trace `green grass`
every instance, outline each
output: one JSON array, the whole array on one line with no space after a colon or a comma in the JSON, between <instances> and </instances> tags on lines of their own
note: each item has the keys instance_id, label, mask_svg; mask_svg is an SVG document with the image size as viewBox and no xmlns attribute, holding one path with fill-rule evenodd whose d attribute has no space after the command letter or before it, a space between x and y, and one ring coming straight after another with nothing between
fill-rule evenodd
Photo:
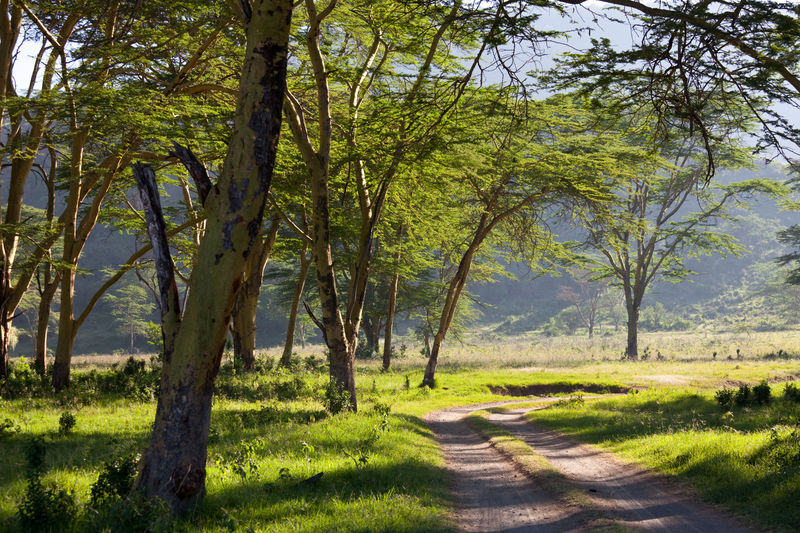
<instances>
[{"instance_id":1,"label":"green grass","mask_svg":"<svg viewBox=\"0 0 800 533\"><path fill-rule=\"evenodd\" d=\"M481 341L471 346L449 348L442 356L435 390L420 389L425 360L417 355L395 359L392 372L380 373L378 360L357 361L360 414L331 416L324 411L321 391L327 379L325 372L303 371L301 384L294 391L291 374L269 370L253 378L222 371L212 413L206 498L187 523L179 526L188 531L203 527L204 531L252 530L261 531L452 531L449 515L452 507L440 452L422 417L428 412L446 407L507 399L490 393L489 385L519 385L556 383L651 386L659 389L628 398L659 400L681 392L703 398L709 415L683 416L696 399L674 402L676 414L669 413L673 434L665 429L665 436L677 440L701 417L707 424L696 431L709 431L712 421L718 420L716 431L736 441L747 459L769 443L768 424L787 423L788 417L776 413L768 422L746 412L734 411L734 424L723 422L709 390L696 388L800 376L800 359L761 359L755 349L742 349L748 355L741 361L718 360L713 362L692 357L633 363L591 355L587 341L582 361L573 352L558 354L568 341L551 342L542 352L525 339L505 342ZM25 489L24 450L34 436L44 436L47 443L47 482L59 484L85 503L104 463L145 446L156 407L147 390L126 387L127 399L102 392L105 381L86 379L82 385L61 396L0 400L0 425L7 417L19 425L20 432L0 436L0 531L10 525ZM606 439L627 453L624 441L613 436L640 421L634 412L618 426L615 412L605 416L586 395L586 408L561 410L564 427L576 434L609 428L610 435L579 435L594 442ZM382 417L372 409L377 404L392 404L387 427L369 447L364 445ZM71 435L58 436L58 418L64 410L75 414L77 423ZM124 359L85 358L80 372ZM660 428L658 408L643 417L648 428ZM733 480L730 486L740 491L761 490L761 486ZM314 486L298 484L303 479L322 471L324 477ZM787 502L798 495L798 487L783 484ZM665 381L692 385L693 389L664 388ZM657 438L659 434L648 429L635 438ZM725 424L738 428L741 434L722 428ZM712 342L700 336L693 343ZM602 339L594 339L595 347L600 350ZM582 423L576 415L591 417ZM363 451L367 462L357 461ZM708 454L717 453L712 442ZM667 443L668 456L675 446Z\"/></svg>"},{"instance_id":2,"label":"green grass","mask_svg":"<svg viewBox=\"0 0 800 533\"><path fill-rule=\"evenodd\" d=\"M618 454L627 459L685 481L704 499L720 504L764 527L787 531L796 530L800 515L797 498L800 493L800 449L797 441L787 437L800 419L800 405L777 400L768 405L734 409L724 413L713 399L713 391L681 387L661 387L621 397L590 401L583 404L548 408L525 415L531 420ZM774 393L783 389L773 386Z\"/></svg>"}]
</instances>

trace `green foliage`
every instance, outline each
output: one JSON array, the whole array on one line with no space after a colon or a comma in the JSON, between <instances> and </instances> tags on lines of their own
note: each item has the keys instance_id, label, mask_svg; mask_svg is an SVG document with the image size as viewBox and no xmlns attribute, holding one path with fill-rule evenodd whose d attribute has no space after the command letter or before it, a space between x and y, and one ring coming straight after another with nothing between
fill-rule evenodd
<instances>
[{"instance_id":1,"label":"green foliage","mask_svg":"<svg viewBox=\"0 0 800 533\"><path fill-rule=\"evenodd\" d=\"M784 426L775 426L770 431L770 436L768 444L752 456L748 462L763 471L784 478L790 477L796 474L800 465L800 431L797 427L791 428Z\"/></svg>"},{"instance_id":2,"label":"green foliage","mask_svg":"<svg viewBox=\"0 0 800 533\"><path fill-rule=\"evenodd\" d=\"M324 391L325 403L330 413L337 414L347 410L351 408L351 400L349 391L341 385L333 378L328 381Z\"/></svg>"},{"instance_id":3,"label":"green foliage","mask_svg":"<svg viewBox=\"0 0 800 533\"><path fill-rule=\"evenodd\" d=\"M110 505L116 502L120 502L130 494L135 480L140 459L139 454L128 454L128 455L105 462L96 482L92 486L90 494L90 506L95 509Z\"/></svg>"},{"instance_id":4,"label":"green foliage","mask_svg":"<svg viewBox=\"0 0 800 533\"><path fill-rule=\"evenodd\" d=\"M43 533L69 531L75 522L80 510L78 502L73 495L58 487L43 485L41 478L45 471L45 461L46 447L43 439L39 437L32 440L26 450L26 471L27 483L25 493L18 507L18 520L22 530L34 533Z\"/></svg>"},{"instance_id":5,"label":"green foliage","mask_svg":"<svg viewBox=\"0 0 800 533\"><path fill-rule=\"evenodd\" d=\"M736 406L741 407L745 407L749 405L752 399L751 394L751 388L746 384L741 384L737 390L734 396L734 402Z\"/></svg>"},{"instance_id":6,"label":"green foliage","mask_svg":"<svg viewBox=\"0 0 800 533\"><path fill-rule=\"evenodd\" d=\"M770 386L766 381L762 381L762 382L752 388L752 394L753 400L756 404L763 405L770 403L772 394Z\"/></svg>"},{"instance_id":7,"label":"green foliage","mask_svg":"<svg viewBox=\"0 0 800 533\"><path fill-rule=\"evenodd\" d=\"M20 426L13 420L9 418L4 418L0 423L0 439L16 434L20 431Z\"/></svg>"},{"instance_id":8,"label":"green foliage","mask_svg":"<svg viewBox=\"0 0 800 533\"><path fill-rule=\"evenodd\" d=\"M59 420L59 427L58 434L62 436L66 436L71 434L76 424L76 418L74 414L70 412L66 411L60 415Z\"/></svg>"},{"instance_id":9,"label":"green foliage","mask_svg":"<svg viewBox=\"0 0 800 533\"><path fill-rule=\"evenodd\" d=\"M717 402L724 411L727 411L733 408L735 399L736 392L732 389L723 389L715 391L714 397Z\"/></svg>"},{"instance_id":10,"label":"green foliage","mask_svg":"<svg viewBox=\"0 0 800 533\"><path fill-rule=\"evenodd\" d=\"M133 353L136 337L149 337L153 336L150 317L155 308L155 304L151 301L151 297L139 283L130 282L115 290L114 293L106 294L104 298L111 308L111 313L119 333L126 335L129 339L129 352Z\"/></svg>"},{"instance_id":11,"label":"green foliage","mask_svg":"<svg viewBox=\"0 0 800 533\"><path fill-rule=\"evenodd\" d=\"M36 372L23 356L9 363L9 375L7 380L0 382L0 396L7 398L12 398L29 397L42 394L45 391L49 389L49 387Z\"/></svg>"},{"instance_id":12,"label":"green foliage","mask_svg":"<svg viewBox=\"0 0 800 533\"><path fill-rule=\"evenodd\" d=\"M784 391L783 396L785 400L796 403L800 403L800 387L792 383L786 383L784 387Z\"/></svg>"}]
</instances>

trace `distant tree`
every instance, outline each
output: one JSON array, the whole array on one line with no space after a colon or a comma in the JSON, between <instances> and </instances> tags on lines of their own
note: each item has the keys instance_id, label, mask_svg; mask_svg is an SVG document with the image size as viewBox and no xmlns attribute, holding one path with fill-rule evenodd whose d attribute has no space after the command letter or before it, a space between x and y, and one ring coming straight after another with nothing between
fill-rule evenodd
<instances>
[{"instance_id":1,"label":"distant tree","mask_svg":"<svg viewBox=\"0 0 800 533\"><path fill-rule=\"evenodd\" d=\"M423 385L433 387L440 348L447 334L475 257L484 244L493 240L501 242L506 250L515 250L533 264L539 262L546 251L552 254L557 249L543 220L561 206L571 209L607 201L608 179L618 179L625 170L627 157L638 158L639 151L620 144L615 135L598 135L590 129L587 112L568 98L556 97L546 101L532 102L509 93L504 101L498 101L486 93L476 92L463 107L460 126L470 133L472 141L467 153L453 154L458 160L452 162L454 169L462 174L454 181L462 188L453 199L464 205L461 225L466 233L459 254L458 268L451 278L423 379ZM466 118L468 110L476 111L474 122Z\"/></svg>"},{"instance_id":2,"label":"distant tree","mask_svg":"<svg viewBox=\"0 0 800 533\"><path fill-rule=\"evenodd\" d=\"M654 280L658 278L678 283L695 273L683 264L686 257L713 254L739 253L740 248L730 235L714 230L718 220L730 218L729 209L732 205L744 206L744 200L758 194L781 194L785 188L777 182L767 179L756 179L724 185L713 181L708 185L708 149L703 140L690 135L687 128L675 127L671 137L659 134L659 157L652 160L629 179L613 184L619 201L609 205L603 215L584 218L583 223L589 234L589 245L600 253L597 274L611 279L623 292L627 315L627 358L638 359L638 326L643 298ZM711 154L721 167L736 168L749 164L749 153L732 140L738 133L738 123L727 124L723 120L712 128L708 123ZM639 127L628 123L629 131L633 132L630 142L649 143L635 133Z\"/></svg>"},{"instance_id":3,"label":"distant tree","mask_svg":"<svg viewBox=\"0 0 800 533\"><path fill-rule=\"evenodd\" d=\"M589 338L593 337L595 327L598 321L602 298L608 289L606 284L593 279L593 273L585 270L573 270L571 273L575 286L560 285L557 299L574 306L583 324L587 329Z\"/></svg>"},{"instance_id":4,"label":"distant tree","mask_svg":"<svg viewBox=\"0 0 800 533\"><path fill-rule=\"evenodd\" d=\"M136 337L147 336L149 329L149 318L156 307L146 289L138 283L130 282L123 285L112 293L105 295L104 299L109 305L111 309L111 314L117 326L117 331L129 337L129 353L133 354Z\"/></svg>"}]
</instances>

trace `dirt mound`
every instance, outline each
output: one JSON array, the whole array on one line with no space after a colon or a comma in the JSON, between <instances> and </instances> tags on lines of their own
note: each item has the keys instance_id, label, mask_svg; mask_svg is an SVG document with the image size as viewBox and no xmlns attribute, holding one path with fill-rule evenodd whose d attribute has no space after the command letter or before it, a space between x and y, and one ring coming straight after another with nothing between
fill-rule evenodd
<instances>
[{"instance_id":1,"label":"dirt mound","mask_svg":"<svg viewBox=\"0 0 800 533\"><path fill-rule=\"evenodd\" d=\"M622 386L598 384L551 383L551 384L508 385L489 386L490 391L495 394L517 397L538 396L547 396L558 394L582 392L596 394L621 393L626 393L632 388Z\"/></svg>"}]
</instances>

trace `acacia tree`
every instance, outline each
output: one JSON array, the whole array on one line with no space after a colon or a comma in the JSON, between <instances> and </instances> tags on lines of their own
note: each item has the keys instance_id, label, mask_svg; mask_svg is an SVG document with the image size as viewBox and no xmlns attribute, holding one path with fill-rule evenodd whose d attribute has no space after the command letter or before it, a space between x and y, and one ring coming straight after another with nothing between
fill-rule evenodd
<instances>
[{"instance_id":1,"label":"acacia tree","mask_svg":"<svg viewBox=\"0 0 800 533\"><path fill-rule=\"evenodd\" d=\"M145 210L158 273L164 343L164 363L154 426L136 484L149 497L160 497L177 513L186 512L204 494L208 436L213 388L221 359L236 292L239 287L253 242L259 238L272 175L280 130L282 102L285 89L288 38L292 15L292 3L284 0L259 0L240 4L240 14L245 30L246 44L240 79L234 126L223 168L216 183L201 175L198 185L207 220L190 280L190 288L185 307L182 313L153 171L147 166L136 166L135 172Z\"/></svg>"},{"instance_id":2,"label":"acacia tree","mask_svg":"<svg viewBox=\"0 0 800 533\"><path fill-rule=\"evenodd\" d=\"M119 331L129 337L129 353L133 355L136 337L145 335L148 330L148 318L155 308L144 288L136 282L130 282L117 289L114 293L105 295L105 299L111 307L111 314L114 318Z\"/></svg>"},{"instance_id":3,"label":"acacia tree","mask_svg":"<svg viewBox=\"0 0 800 533\"><path fill-rule=\"evenodd\" d=\"M562 9L566 5L586 5L598 21L608 15L619 19L620 10L630 24L637 40L630 49L615 49L608 39L596 39L585 53L570 54L570 59L561 72L571 83L579 80L585 89L618 92L620 88L635 101L646 101L668 115L681 117L682 122L707 137L705 123L708 110L712 115L719 111L720 102L708 97L722 91L735 90L741 98L728 101L737 115L742 100L762 125L763 144L771 146L789 158L796 155L800 140L800 132L775 105L779 102L796 108L800 107L800 75L797 70L800 47L800 7L791 2L749 0L711 0L699 2L688 0L666 0L655 4L633 0L603 0L590 6L583 0L555 0L552 4Z\"/></svg>"},{"instance_id":4,"label":"acacia tree","mask_svg":"<svg viewBox=\"0 0 800 533\"><path fill-rule=\"evenodd\" d=\"M593 279L593 273L585 270L571 272L577 291L573 287L566 285L560 286L557 299L574 306L581 321L587 329L589 338L593 337L595 327L597 323L601 303L601 299L606 292L607 286Z\"/></svg>"},{"instance_id":5,"label":"acacia tree","mask_svg":"<svg viewBox=\"0 0 800 533\"><path fill-rule=\"evenodd\" d=\"M26 88L19 92L14 82L19 48L38 39L34 21L35 17L24 2L10 2L5 0L0 3L0 130L3 140L0 155L2 168L7 171L7 186L0 238L2 242L0 251L0 381L8 377L8 343L12 320L18 306L28 287L40 261L47 254L58 237L55 227L63 221L51 225L50 231L38 241L34 250L20 261L18 255L20 240L28 231L21 216L25 186L42 148L42 144L52 119L53 103L67 87L57 76L59 64L64 67L65 47L75 30L78 18L73 15L54 17L49 39L42 41L33 64L33 74Z\"/></svg>"},{"instance_id":6,"label":"acacia tree","mask_svg":"<svg viewBox=\"0 0 800 533\"><path fill-rule=\"evenodd\" d=\"M185 126L151 119L151 114L157 110L180 116L185 120L207 113L215 103L201 97L221 91L225 87L209 85L208 76L196 75L195 71L208 72L220 53L213 46L229 23L230 15L219 15L207 7L184 5L180 12L154 5L143 8L117 2L108 9L98 9L92 5L73 6L70 13L78 17L79 39L73 46L67 59L80 58L79 66L63 73L70 90L65 92L63 110L59 120L66 126L62 141L63 158L69 170L64 185L67 190L64 209L60 216L64 239L60 277L61 285L58 336L52 380L53 386L59 390L69 385L72 350L77 333L93 308L88 306L75 316L75 290L77 266L90 235L101 217L104 204L116 185L122 185L123 171L135 157L149 157L144 150L158 144L157 138L181 133ZM47 19L36 22L43 35L48 36ZM154 34L151 27L160 27L164 30ZM191 42L196 43L186 49L177 49ZM58 13L59 5L48 10ZM211 77L222 74L213 69ZM143 57L142 49L150 50Z\"/></svg>"},{"instance_id":7,"label":"acacia tree","mask_svg":"<svg viewBox=\"0 0 800 533\"><path fill-rule=\"evenodd\" d=\"M477 112L472 118L470 136L487 140L471 148L472 155L459 154L460 161L452 163L463 172L459 180L463 189L459 200L470 208L464 215L470 218L461 225L469 229L456 271L450 280L447 293L431 348L422 384L433 388L440 349L454 317L460 297L466 285L475 256L488 239L500 232L504 233L503 241L526 250L527 259L534 264L553 241L541 222L558 205L595 205L606 201L609 188L603 180L610 176L617 179L625 173L628 160L641 158L641 153L619 144L616 134L599 134L590 130L591 122L585 110L573 105L568 98L559 97L546 102L531 102L516 99L512 93L506 103L478 94L470 103Z\"/></svg>"},{"instance_id":8,"label":"acacia tree","mask_svg":"<svg viewBox=\"0 0 800 533\"><path fill-rule=\"evenodd\" d=\"M639 314L644 296L653 282L658 278L678 282L694 273L684 266L685 257L739 252L739 248L732 237L713 228L719 219L730 217L727 210L733 205L743 206L744 199L759 193L779 194L784 188L772 180L757 179L723 185L715 181L707 182L708 154L706 145L719 166L737 168L746 165L749 159L745 150L736 146L730 139L731 131L724 122L709 130L713 144L707 144L678 129L671 138L661 137L661 163L654 159L652 166L642 167L630 180L614 184L619 203L609 205L603 216L582 219L588 232L590 245L599 252L601 266L595 269L598 274L611 279L622 289L627 313L627 335L626 356L632 359L638 359L638 330Z\"/></svg>"},{"instance_id":9,"label":"acacia tree","mask_svg":"<svg viewBox=\"0 0 800 533\"><path fill-rule=\"evenodd\" d=\"M300 67L307 70L314 85L290 88L284 109L296 145L307 167L312 196L311 235L322 314L321 319L313 318L322 331L330 356L330 378L349 393L351 409L357 409L353 364L374 250L374 239L389 188L412 148L430 139L455 106L485 52L496 39L501 17L479 10L469 10L457 2L447 9L437 5L358 2L350 4L333 0L320 10L314 0L305 0L308 22L296 48ZM330 203L332 147L337 140L344 146L347 176L352 175L351 191L355 188L358 238L349 268L346 298L338 290L333 258ZM472 62L465 66L454 59L456 48L474 50ZM329 40L341 43L341 47L322 47L322 32L329 32ZM316 128L310 128L310 117L316 115ZM418 29L418 35L409 36L408 27ZM342 138L333 137L335 123ZM335 62L337 69L328 69L327 62ZM384 96L379 102L373 102L373 95ZM480 29L486 29L481 41Z\"/></svg>"}]
</instances>

